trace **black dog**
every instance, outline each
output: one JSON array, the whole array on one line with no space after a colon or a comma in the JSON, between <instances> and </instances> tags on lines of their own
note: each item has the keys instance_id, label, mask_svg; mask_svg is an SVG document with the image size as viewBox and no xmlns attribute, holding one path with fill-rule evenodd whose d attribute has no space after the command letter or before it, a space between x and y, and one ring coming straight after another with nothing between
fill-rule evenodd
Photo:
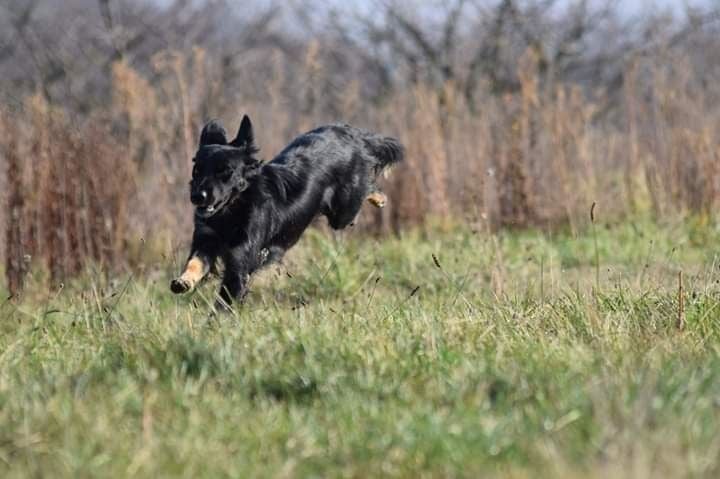
<instances>
[{"instance_id":1,"label":"black dog","mask_svg":"<svg viewBox=\"0 0 720 479\"><path fill-rule=\"evenodd\" d=\"M228 143L224 128L216 121L209 122L202 130L190 184L190 199L195 208L195 227L189 259L182 275L171 282L171 289L175 294L190 291L210 270L217 258L222 259L225 268L218 306L228 308L234 299L242 300L246 294L250 275L262 267L280 259L286 251L296 243L304 231L319 214L326 216L332 229L341 229L352 223L366 199L379 208L385 205L386 196L376 187L376 179L387 167L403 159L403 147L396 139L385 137L346 125L333 125L320 127L298 137L268 164L256 159L257 152L250 119L244 115L237 137Z\"/></svg>"}]
</instances>

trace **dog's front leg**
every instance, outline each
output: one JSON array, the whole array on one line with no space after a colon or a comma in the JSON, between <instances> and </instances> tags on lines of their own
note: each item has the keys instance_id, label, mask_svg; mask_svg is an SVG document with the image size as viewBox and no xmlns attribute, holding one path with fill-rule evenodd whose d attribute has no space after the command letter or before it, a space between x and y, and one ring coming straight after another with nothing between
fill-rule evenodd
<instances>
[{"instance_id":1,"label":"dog's front leg","mask_svg":"<svg viewBox=\"0 0 720 479\"><path fill-rule=\"evenodd\" d=\"M235 301L241 304L248 292L249 273L231 270L226 270L224 275L219 294L219 298L216 304L216 309L226 311L230 309Z\"/></svg>"},{"instance_id":2,"label":"dog's front leg","mask_svg":"<svg viewBox=\"0 0 720 479\"><path fill-rule=\"evenodd\" d=\"M216 303L216 308L222 310L229 310L234 302L242 303L247 295L249 282L252 274L259 269L268 258L269 253L268 250L258 247L256 248L249 245L244 245L231 250L222 258L225 265L225 270L218 300Z\"/></svg>"},{"instance_id":3,"label":"dog's front leg","mask_svg":"<svg viewBox=\"0 0 720 479\"><path fill-rule=\"evenodd\" d=\"M179 294L193 290L202 279L210 270L210 263L201 255L192 254L187 262L183 273L178 277L172 280L170 285L172 293Z\"/></svg>"},{"instance_id":4,"label":"dog's front leg","mask_svg":"<svg viewBox=\"0 0 720 479\"><path fill-rule=\"evenodd\" d=\"M190 291L195 288L200 281L207 275L216 259L219 248L219 242L215 239L213 235L205 234L197 231L194 235L190 254L183 272L180 276L172 280L170 286L172 293L179 294Z\"/></svg>"}]
</instances>

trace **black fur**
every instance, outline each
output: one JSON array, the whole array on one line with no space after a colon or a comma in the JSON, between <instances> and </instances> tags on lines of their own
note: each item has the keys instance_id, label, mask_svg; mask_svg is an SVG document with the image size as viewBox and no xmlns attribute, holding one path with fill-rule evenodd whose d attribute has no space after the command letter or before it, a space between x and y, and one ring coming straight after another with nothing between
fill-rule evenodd
<instances>
[{"instance_id":1,"label":"black fur","mask_svg":"<svg viewBox=\"0 0 720 479\"><path fill-rule=\"evenodd\" d=\"M205 126L201 134L200 145L194 160L193 176L190 184L191 200L195 207L195 226L190 255L201 259L207 271L219 257L223 261L225 269L220 292L221 306L229 306L233 300L241 300L245 296L250 275L262 267L280 259L318 215L326 216L332 229L341 229L349 225L357 216L366 197L377 190L376 179L385 168L403 159L403 147L398 141L346 125L322 126L298 137L270 162L264 164L256 158L257 151L250 120L245 115L236 138L228 143L223 127L214 120ZM173 284L173 292L184 291Z\"/></svg>"}]
</instances>

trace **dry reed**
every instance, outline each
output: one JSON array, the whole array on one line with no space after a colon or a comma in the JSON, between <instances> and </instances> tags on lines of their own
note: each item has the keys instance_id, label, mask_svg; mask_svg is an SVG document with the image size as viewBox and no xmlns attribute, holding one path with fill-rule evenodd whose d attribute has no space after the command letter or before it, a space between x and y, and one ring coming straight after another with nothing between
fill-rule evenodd
<instances>
[{"instance_id":1,"label":"dry reed","mask_svg":"<svg viewBox=\"0 0 720 479\"><path fill-rule=\"evenodd\" d=\"M586 211L594 201L603 207L604 219L648 211L658 215L693 212L707 217L720 200L719 116L708 99L714 86L699 91L681 58L661 64L645 57L629 63L620 97L609 91L585 92L575 85L550 82L539 70L537 55L529 49L518 64L519 90L499 96L489 87L479 90L470 106L450 81L440 88L418 84L374 102L362 100L358 83L335 85L326 69L322 45L310 41L302 61L303 76L287 77L280 56L272 57L274 78L260 85L248 81L247 91L226 91L223 66L202 51L156 53L152 79L121 60L113 66L111 106L99 107L76 125L37 95L27 100L24 112L3 115L3 169L6 173L5 265L11 289L18 289L24 267L18 259L30 255L46 266L55 281L76 273L90 260L113 266L128 262L124 245L139 237L150 238L172 232L174 236L189 237L191 215L186 199L186 186L198 128L210 117L220 117L232 130L243 112L253 115L264 156L268 159L295 135L317 124L344 120L400 138L407 148L407 160L384 185L390 199L386 211L364 214L360 227L378 232L396 231L404 226L423 224L430 218L456 218L493 227L554 227L567 225L574 230L587 225Z\"/></svg>"}]
</instances>

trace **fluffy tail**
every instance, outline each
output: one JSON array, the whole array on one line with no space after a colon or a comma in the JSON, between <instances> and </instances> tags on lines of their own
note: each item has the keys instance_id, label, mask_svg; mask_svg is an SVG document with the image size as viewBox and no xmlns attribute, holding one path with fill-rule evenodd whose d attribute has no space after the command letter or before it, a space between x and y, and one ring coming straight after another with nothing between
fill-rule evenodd
<instances>
[{"instance_id":1,"label":"fluffy tail","mask_svg":"<svg viewBox=\"0 0 720 479\"><path fill-rule=\"evenodd\" d=\"M369 152L377 161L374 167L375 175L378 176L387 168L402 161L404 157L404 148L400 142L396 139L391 137L385 137L377 135L372 135L365 139Z\"/></svg>"}]
</instances>

